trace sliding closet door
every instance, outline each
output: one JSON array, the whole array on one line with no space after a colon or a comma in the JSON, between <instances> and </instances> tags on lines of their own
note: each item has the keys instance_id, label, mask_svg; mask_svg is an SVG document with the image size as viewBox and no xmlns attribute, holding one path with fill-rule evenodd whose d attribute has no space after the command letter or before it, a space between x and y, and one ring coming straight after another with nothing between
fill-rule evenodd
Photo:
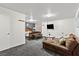
<instances>
[{"instance_id":1,"label":"sliding closet door","mask_svg":"<svg viewBox=\"0 0 79 59\"><path fill-rule=\"evenodd\" d=\"M9 40L10 36L10 20L8 16L9 15L2 15L1 13L0 18L0 51L7 49L10 47L10 38Z\"/></svg>"}]
</instances>

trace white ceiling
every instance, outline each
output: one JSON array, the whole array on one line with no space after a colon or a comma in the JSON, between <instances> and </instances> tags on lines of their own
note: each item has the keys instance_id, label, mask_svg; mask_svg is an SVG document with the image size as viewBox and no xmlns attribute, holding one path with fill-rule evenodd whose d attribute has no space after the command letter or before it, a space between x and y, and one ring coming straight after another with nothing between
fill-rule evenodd
<instances>
[{"instance_id":1,"label":"white ceiling","mask_svg":"<svg viewBox=\"0 0 79 59\"><path fill-rule=\"evenodd\" d=\"M34 19L39 20L47 20L45 19L52 20L62 19L69 18L73 18L74 17L76 12L78 8L78 6L79 4L75 3L62 3L64 4L60 3L3 3L1 4L0 2L0 6L3 7L16 11L22 13L27 15L25 16L29 17L31 14L32 11L32 14L34 18ZM45 15L48 11L48 9L52 11L50 12L56 14L56 17L52 17L48 18L43 17L43 15Z\"/></svg>"}]
</instances>

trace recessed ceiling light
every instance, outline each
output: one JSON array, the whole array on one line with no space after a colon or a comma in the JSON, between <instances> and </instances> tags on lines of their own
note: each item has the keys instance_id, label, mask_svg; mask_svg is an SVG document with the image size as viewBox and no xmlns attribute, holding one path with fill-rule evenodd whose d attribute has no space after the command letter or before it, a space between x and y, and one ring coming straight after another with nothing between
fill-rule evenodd
<instances>
[{"instance_id":1,"label":"recessed ceiling light","mask_svg":"<svg viewBox=\"0 0 79 59\"><path fill-rule=\"evenodd\" d=\"M38 21L34 19L32 13L31 11L31 15L29 19L25 21L30 22L34 22Z\"/></svg>"},{"instance_id":2,"label":"recessed ceiling light","mask_svg":"<svg viewBox=\"0 0 79 59\"><path fill-rule=\"evenodd\" d=\"M49 13L45 15L43 16L45 17L55 17L57 15L55 14Z\"/></svg>"},{"instance_id":3,"label":"recessed ceiling light","mask_svg":"<svg viewBox=\"0 0 79 59\"><path fill-rule=\"evenodd\" d=\"M32 14L29 20L29 21L33 21L31 22L36 21L33 17Z\"/></svg>"},{"instance_id":4,"label":"recessed ceiling light","mask_svg":"<svg viewBox=\"0 0 79 59\"><path fill-rule=\"evenodd\" d=\"M30 22L33 22L37 20L30 18L32 19L29 19Z\"/></svg>"},{"instance_id":5,"label":"recessed ceiling light","mask_svg":"<svg viewBox=\"0 0 79 59\"><path fill-rule=\"evenodd\" d=\"M52 13L50 8L47 9L47 14L43 15L43 17L55 17L57 15L54 13Z\"/></svg>"},{"instance_id":6,"label":"recessed ceiling light","mask_svg":"<svg viewBox=\"0 0 79 59\"><path fill-rule=\"evenodd\" d=\"M30 16L30 19L27 19L26 22L35 22L38 21L34 19L33 16Z\"/></svg>"}]
</instances>

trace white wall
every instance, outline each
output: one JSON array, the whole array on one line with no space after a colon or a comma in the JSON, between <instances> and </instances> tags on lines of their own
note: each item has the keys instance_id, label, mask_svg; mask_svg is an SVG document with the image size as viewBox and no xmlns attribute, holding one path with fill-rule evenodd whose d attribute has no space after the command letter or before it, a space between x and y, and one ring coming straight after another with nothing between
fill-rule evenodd
<instances>
[{"instance_id":1,"label":"white wall","mask_svg":"<svg viewBox=\"0 0 79 59\"><path fill-rule=\"evenodd\" d=\"M0 16L0 21L3 21L4 20L4 23L0 23L0 25L4 25L5 24L7 25L9 24L9 27L7 29L6 26L5 27L6 29L4 29L2 30L0 29L0 31L2 31L4 33L3 31L9 29L9 31L6 31L6 33L9 33L10 32L9 38L7 38L5 39L5 37L1 37L2 34L0 34L0 43L4 43L4 44L0 45L0 51L4 50L12 47L14 47L25 43L25 32L24 31L25 30L25 23L23 22L18 21L19 19L25 20L25 15L2 7L0 7L0 14L1 16ZM9 20L8 24L7 24L7 21ZM8 44L7 46L6 44ZM5 35L8 36L8 35ZM8 42L6 43L6 42ZM1 28L1 27L0 27ZM3 28L3 27L2 27ZM2 46L2 47L1 47Z\"/></svg>"},{"instance_id":2,"label":"white wall","mask_svg":"<svg viewBox=\"0 0 79 59\"><path fill-rule=\"evenodd\" d=\"M43 36L49 36L49 33L52 38L53 36L56 37L61 37L63 35L67 35L69 33L73 33L71 32L75 33L74 23L74 19L72 18L70 19L65 19L52 21L47 22L43 22L42 27L42 32ZM54 30L52 29L47 29L47 24L54 24ZM63 34L62 35L62 33L63 33Z\"/></svg>"},{"instance_id":3,"label":"white wall","mask_svg":"<svg viewBox=\"0 0 79 59\"><path fill-rule=\"evenodd\" d=\"M75 32L78 37L79 37L79 18L75 18Z\"/></svg>"},{"instance_id":4,"label":"white wall","mask_svg":"<svg viewBox=\"0 0 79 59\"><path fill-rule=\"evenodd\" d=\"M15 12L11 12L13 13L10 15L11 19L11 25L12 23L11 28L11 44L12 48L14 46L20 45L25 43L25 22L21 22L17 20L25 20L25 15Z\"/></svg>"}]
</instances>

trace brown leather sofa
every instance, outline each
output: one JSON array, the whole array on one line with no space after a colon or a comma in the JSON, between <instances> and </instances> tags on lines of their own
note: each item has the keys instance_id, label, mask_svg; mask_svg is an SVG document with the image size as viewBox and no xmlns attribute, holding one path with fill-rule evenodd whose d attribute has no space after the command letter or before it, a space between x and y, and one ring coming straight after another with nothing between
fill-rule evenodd
<instances>
[{"instance_id":1,"label":"brown leather sofa","mask_svg":"<svg viewBox=\"0 0 79 59\"><path fill-rule=\"evenodd\" d=\"M59 44L59 39L54 39L52 40L48 39L43 41L43 48L48 49L61 54L67 56L79 56L79 41L78 37L74 36L71 38L66 39L65 44L66 45L63 45Z\"/></svg>"},{"instance_id":2,"label":"brown leather sofa","mask_svg":"<svg viewBox=\"0 0 79 59\"><path fill-rule=\"evenodd\" d=\"M31 32L33 33L29 33L29 38L32 39L41 38L42 36L41 32Z\"/></svg>"}]
</instances>

